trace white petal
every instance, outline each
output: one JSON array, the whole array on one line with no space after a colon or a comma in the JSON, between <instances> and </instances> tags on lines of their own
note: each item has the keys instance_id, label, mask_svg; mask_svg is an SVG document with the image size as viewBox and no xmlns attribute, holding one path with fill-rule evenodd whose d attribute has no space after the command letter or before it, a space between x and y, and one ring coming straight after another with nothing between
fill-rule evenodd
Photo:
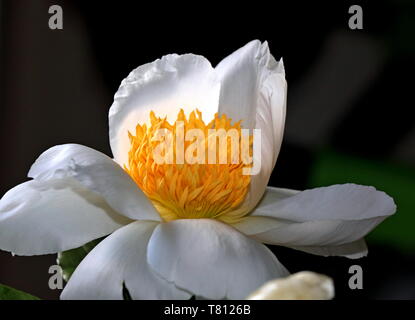
<instances>
[{"instance_id":1,"label":"white petal","mask_svg":"<svg viewBox=\"0 0 415 320\"><path fill-rule=\"evenodd\" d=\"M317 255L326 256L343 256L352 259L360 258L366 256L368 252L364 238L353 242L340 245L316 246L307 246L291 245L286 243L287 239L287 234L297 226L300 231L305 225L307 228L307 224L302 224L301 226L296 222L292 223L285 221L281 221L275 218L256 216L248 216L232 226L241 232L259 241L276 245L284 245L293 249L298 250ZM324 223L322 223L320 228L324 229ZM290 240L291 239L291 235L288 235ZM294 236L299 237L296 233ZM306 230L305 233L310 232ZM291 240L295 242L297 240Z\"/></svg>"},{"instance_id":2,"label":"white petal","mask_svg":"<svg viewBox=\"0 0 415 320\"><path fill-rule=\"evenodd\" d=\"M243 299L251 292L270 279L286 276L288 272L270 251L263 245L246 237L231 227L218 221L206 219L189 219L160 224L155 230L148 245L148 261L151 267L166 280L174 282L178 286L198 296L210 299Z\"/></svg>"},{"instance_id":3,"label":"white petal","mask_svg":"<svg viewBox=\"0 0 415 320\"><path fill-rule=\"evenodd\" d=\"M75 180L71 178L58 180L54 179L42 182L34 180L23 183L8 191L0 201L0 249L12 252L19 255L33 255L54 253L71 249L78 247L94 239L107 235L130 221L126 218L115 213L100 197L84 188Z\"/></svg>"},{"instance_id":4,"label":"white petal","mask_svg":"<svg viewBox=\"0 0 415 320\"><path fill-rule=\"evenodd\" d=\"M373 187L349 183L311 189L300 192L292 190L292 195L284 188L281 195L280 189L269 187L260 205L253 211L252 215L260 216L264 216L300 222L319 220L361 220L379 217L387 217L395 212L396 206L392 198L385 193L377 190Z\"/></svg>"},{"instance_id":5,"label":"white petal","mask_svg":"<svg viewBox=\"0 0 415 320\"><path fill-rule=\"evenodd\" d=\"M259 173L251 177L250 189L245 202L248 210L253 209L263 195L278 156L283 136L286 110L286 95L287 87L283 62L277 62L270 53L266 41L262 44L257 40L249 43L221 61L215 69L221 80L221 90L219 106L219 112L226 114L236 121L242 120L243 127L251 129L255 128L261 130L261 158L256 157L257 161L261 161L261 169Z\"/></svg>"},{"instance_id":6,"label":"white petal","mask_svg":"<svg viewBox=\"0 0 415 320\"><path fill-rule=\"evenodd\" d=\"M151 63L143 65L132 71L128 77L122 81L121 85L115 96L114 102L109 112L110 142L115 160L121 165L127 164L127 160L130 143L128 136L128 131L135 133L135 128L138 123L144 124L149 122L149 114L152 109L160 117L167 116L167 120L174 122L181 107L187 114L197 108L202 112L205 121L210 121L218 110L220 84L209 61L203 57L191 54L181 55L172 54L163 57Z\"/></svg>"},{"instance_id":7,"label":"white petal","mask_svg":"<svg viewBox=\"0 0 415 320\"><path fill-rule=\"evenodd\" d=\"M88 147L75 144L66 144L52 147L40 155L29 171L28 176L37 180L46 181L51 178L72 177L79 181L83 186L103 197L112 208L118 212L132 219L143 219L160 221L160 217L156 210L148 199L126 172L114 161L104 154Z\"/></svg>"},{"instance_id":8,"label":"white petal","mask_svg":"<svg viewBox=\"0 0 415 320\"><path fill-rule=\"evenodd\" d=\"M281 191L275 188L268 188L263 199L256 209L245 220L233 226L260 241L270 244L283 245L291 247L320 247L324 246L333 247L351 243L361 239L387 217L395 212L396 208L392 198L372 187L350 184L344 184L312 189L290 195L286 190ZM360 245L355 246L349 245L347 255L359 254L364 256L364 248ZM338 252L346 252L345 248L339 248ZM358 252L351 252L350 248L355 248Z\"/></svg>"},{"instance_id":9,"label":"white petal","mask_svg":"<svg viewBox=\"0 0 415 320\"><path fill-rule=\"evenodd\" d=\"M74 272L61 295L61 299L83 300L88 299L122 299L123 282L133 299L186 299L191 298L189 294L178 289L172 284L160 278L148 267L146 255L148 241L157 223L150 221L136 221L118 230L102 241L87 255Z\"/></svg>"},{"instance_id":10,"label":"white petal","mask_svg":"<svg viewBox=\"0 0 415 320\"><path fill-rule=\"evenodd\" d=\"M366 243L364 239L362 239L349 243L337 246L315 247L311 246L295 247L290 247L293 249L298 250L317 255L326 256L324 257L333 256L343 256L350 259L358 259L367 256L368 250Z\"/></svg>"}]
</instances>

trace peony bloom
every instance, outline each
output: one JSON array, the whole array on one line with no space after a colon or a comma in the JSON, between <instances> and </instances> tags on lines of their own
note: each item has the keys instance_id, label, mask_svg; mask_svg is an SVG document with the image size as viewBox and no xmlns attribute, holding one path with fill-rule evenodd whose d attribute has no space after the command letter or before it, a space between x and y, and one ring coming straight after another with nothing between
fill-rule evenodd
<instances>
[{"instance_id":1,"label":"peony bloom","mask_svg":"<svg viewBox=\"0 0 415 320\"><path fill-rule=\"evenodd\" d=\"M274 59L265 43L252 41L223 60L214 69L204 57L191 54L166 56L137 68L122 82L109 113L109 136L114 159L87 147L74 144L56 146L44 152L31 167L28 176L33 179L17 186L6 193L0 201L0 249L23 255L51 254L79 247L92 240L109 235L90 252L73 273L62 294L63 299L121 299L124 284L133 299L187 299L194 296L212 299L242 299L269 280L287 276L288 271L263 243L281 245L319 255L338 255L356 258L364 256L367 250L363 237L396 209L393 199L372 187L348 184L299 191L266 187L277 159L283 135L286 103L286 84L283 63ZM261 146L259 155L253 157L261 163L259 174L241 175L244 164L157 164L153 157L155 132L161 128L174 130L174 123L181 121L186 131L196 127L205 132L210 128L234 129L238 132L244 129L261 129Z\"/></svg>"}]
</instances>

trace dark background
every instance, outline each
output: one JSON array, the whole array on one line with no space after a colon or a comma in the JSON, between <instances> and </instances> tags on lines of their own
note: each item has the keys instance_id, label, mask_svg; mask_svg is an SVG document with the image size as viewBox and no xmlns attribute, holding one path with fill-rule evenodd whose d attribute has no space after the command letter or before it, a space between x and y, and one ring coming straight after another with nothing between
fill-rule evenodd
<instances>
[{"instance_id":1,"label":"dark background","mask_svg":"<svg viewBox=\"0 0 415 320\"><path fill-rule=\"evenodd\" d=\"M289 271L311 270L327 274L335 279L337 298L415 299L415 215L415 130L413 112L414 106L415 40L415 6L413 1L330 1L324 2L262 1L226 3L200 2L144 5L141 1L78 1L14 0L0 2L0 126L1 174L0 195L25 180L29 167L41 152L56 144L77 143L86 145L111 155L108 140L107 112L120 82L134 68L169 53L194 53L204 55L215 65L223 58L252 39L268 40L272 53L278 58L283 57L289 86L286 129L281 153L269 185L298 189L348 182L372 185L392 195L399 207L396 214L368 236L369 256L358 260L318 257L283 248L272 248ZM0 251L0 283L12 286L46 299L57 299L60 292L48 289L48 267L56 262L56 256L16 257ZM364 290L349 290L349 267L355 264L362 266L364 274ZM54 4L62 5L64 24L63 30L50 30L48 8ZM357 3L363 7L363 30L349 30L349 6Z\"/></svg>"}]
</instances>

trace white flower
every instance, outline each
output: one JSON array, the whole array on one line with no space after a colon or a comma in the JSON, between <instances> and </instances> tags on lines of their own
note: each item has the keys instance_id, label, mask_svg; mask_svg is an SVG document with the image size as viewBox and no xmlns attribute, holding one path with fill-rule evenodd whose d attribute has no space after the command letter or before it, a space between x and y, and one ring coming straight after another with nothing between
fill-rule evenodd
<instances>
[{"instance_id":1,"label":"white flower","mask_svg":"<svg viewBox=\"0 0 415 320\"><path fill-rule=\"evenodd\" d=\"M286 84L283 63L273 59L266 42L252 41L226 58L215 69L202 55L169 55L134 70L121 84L109 113L110 141L114 160L99 152L84 146L72 144L56 146L43 153L32 166L28 174L33 180L20 184L6 193L0 202L0 249L20 255L34 255L55 253L78 247L94 239L109 235L92 250L77 268L62 293L63 299L122 299L122 287L124 282L133 299L187 299L193 295L213 299L242 299L265 282L288 274L287 270L262 243L281 245L324 256L339 255L355 258L364 256L367 251L363 237L396 209L393 199L372 187L348 184L313 189L302 192L266 187L281 145L285 118ZM151 143L151 137L145 136L152 125L158 126L164 120L154 117L149 121L150 110L174 123L181 107L191 123L201 125L200 119L191 111L198 107L206 120L213 120L216 112L225 117L221 124L225 126L226 119L242 120L242 127L262 129L261 171L247 180L233 176L234 172L226 166L218 174L206 166L198 173L173 168L159 171L149 161L149 153L139 143Z\"/></svg>"}]
</instances>

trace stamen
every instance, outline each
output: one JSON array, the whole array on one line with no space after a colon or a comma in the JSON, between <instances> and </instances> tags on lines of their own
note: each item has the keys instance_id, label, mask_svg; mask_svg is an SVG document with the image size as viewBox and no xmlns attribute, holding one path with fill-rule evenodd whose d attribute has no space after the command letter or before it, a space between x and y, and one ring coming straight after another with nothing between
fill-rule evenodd
<instances>
[{"instance_id":1,"label":"stamen","mask_svg":"<svg viewBox=\"0 0 415 320\"><path fill-rule=\"evenodd\" d=\"M171 124L164 118L155 117L154 111L150 113L150 126L137 124L135 135L128 132L131 144L128 164L123 167L152 202L164 221L179 219L213 218L229 223L236 222L246 214L245 210L241 207L247 193L250 182L250 175L242 175L242 169L252 167L242 162L243 156L239 156L236 163L232 157L232 142L230 137L226 136L226 163L219 164L220 143L212 147L209 142L212 137L211 129L223 129L227 132L232 129L239 134L238 147L243 143L240 122L231 124L231 119L224 114L220 117L216 114L214 119L208 124L203 123L201 112L197 110L190 113L189 118L185 116L184 111L180 110L175 123ZM203 134L202 146L204 153L199 159L203 159L202 163L188 163L185 156L178 154L179 147L176 138L180 132L185 135L192 129L199 129ZM161 142L158 138L159 129L165 129L172 133L172 148L166 148L161 156L172 159L174 163L160 163L154 158L154 154ZM195 141L188 141L184 139L183 146L184 154L194 156L198 149L194 147ZM216 153L216 163L209 163L208 155L213 149ZM252 136L248 136L250 149L252 144Z\"/></svg>"}]
</instances>

